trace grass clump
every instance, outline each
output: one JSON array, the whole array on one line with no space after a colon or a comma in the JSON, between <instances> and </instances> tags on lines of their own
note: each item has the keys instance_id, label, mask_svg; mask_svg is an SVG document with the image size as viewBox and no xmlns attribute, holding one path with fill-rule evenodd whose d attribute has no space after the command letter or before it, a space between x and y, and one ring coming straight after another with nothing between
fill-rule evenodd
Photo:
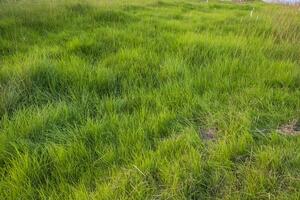
<instances>
[{"instance_id":1,"label":"grass clump","mask_svg":"<svg viewBox=\"0 0 300 200\"><path fill-rule=\"evenodd\" d=\"M211 1L207 3L192 0L134 1L46 1L40 2L26 0L22 1L0 1L0 199L300 199L299 155L300 139L297 134L280 133L280 127L285 127L291 122L300 123L300 34L299 11L294 6L267 5L257 1L242 3Z\"/></svg>"}]
</instances>

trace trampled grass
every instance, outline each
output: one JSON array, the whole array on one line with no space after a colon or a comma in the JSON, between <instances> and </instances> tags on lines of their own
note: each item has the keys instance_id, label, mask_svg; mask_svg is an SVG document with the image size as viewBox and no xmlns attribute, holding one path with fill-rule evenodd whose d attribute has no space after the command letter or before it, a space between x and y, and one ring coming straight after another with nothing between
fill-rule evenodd
<instances>
[{"instance_id":1,"label":"trampled grass","mask_svg":"<svg viewBox=\"0 0 300 200\"><path fill-rule=\"evenodd\" d=\"M188 0L136 1L35 1L31 0L9 1L1 0L0 6L0 199L251 199L300 199L300 136L277 133L278 129L291 121L300 120L300 18L299 7L267 5L257 1L242 3Z\"/></svg>"}]
</instances>

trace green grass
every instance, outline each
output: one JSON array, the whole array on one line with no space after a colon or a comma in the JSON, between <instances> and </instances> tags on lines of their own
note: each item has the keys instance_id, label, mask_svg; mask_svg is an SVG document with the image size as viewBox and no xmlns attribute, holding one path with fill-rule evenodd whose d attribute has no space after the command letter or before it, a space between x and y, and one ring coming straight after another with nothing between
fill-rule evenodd
<instances>
[{"instance_id":1,"label":"green grass","mask_svg":"<svg viewBox=\"0 0 300 200\"><path fill-rule=\"evenodd\" d=\"M257 1L242 3L191 0L161 1L150 0L138 1L44 1L22 0L12 1L0 0L0 199L203 199L300 199L300 137L282 135L277 132L278 127L292 120L300 120L300 14L298 8L278 5L267 5ZM200 130L216 130L213 141L201 137Z\"/></svg>"}]
</instances>

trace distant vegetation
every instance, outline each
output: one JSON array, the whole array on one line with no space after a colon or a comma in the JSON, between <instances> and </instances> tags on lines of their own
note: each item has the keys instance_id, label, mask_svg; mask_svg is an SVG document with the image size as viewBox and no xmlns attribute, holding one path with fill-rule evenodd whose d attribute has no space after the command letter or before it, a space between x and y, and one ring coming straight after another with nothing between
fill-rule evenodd
<instances>
[{"instance_id":1,"label":"distant vegetation","mask_svg":"<svg viewBox=\"0 0 300 200\"><path fill-rule=\"evenodd\" d=\"M258 1L252 1L247 3L191 0L135 1L68 1L50 0L38 1L28 0L10 1L0 0L0 199L79 199L231 199L300 199L300 139L299 135L300 103L300 24L299 8L290 6L268 5Z\"/></svg>"}]
</instances>

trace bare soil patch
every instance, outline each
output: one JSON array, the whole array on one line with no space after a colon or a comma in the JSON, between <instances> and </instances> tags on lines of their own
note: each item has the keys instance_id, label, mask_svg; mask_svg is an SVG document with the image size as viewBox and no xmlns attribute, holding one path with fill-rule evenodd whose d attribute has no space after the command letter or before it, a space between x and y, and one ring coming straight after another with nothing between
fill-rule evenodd
<instances>
[{"instance_id":1,"label":"bare soil patch","mask_svg":"<svg viewBox=\"0 0 300 200\"><path fill-rule=\"evenodd\" d=\"M278 132L284 135L293 136L300 136L300 123L299 121L294 119L295 120L292 120L287 123L282 125L278 128Z\"/></svg>"},{"instance_id":2,"label":"bare soil patch","mask_svg":"<svg viewBox=\"0 0 300 200\"><path fill-rule=\"evenodd\" d=\"M216 140L217 136L217 128L210 128L206 129L201 129L199 130L199 134L201 138L201 139L206 140Z\"/></svg>"}]
</instances>

